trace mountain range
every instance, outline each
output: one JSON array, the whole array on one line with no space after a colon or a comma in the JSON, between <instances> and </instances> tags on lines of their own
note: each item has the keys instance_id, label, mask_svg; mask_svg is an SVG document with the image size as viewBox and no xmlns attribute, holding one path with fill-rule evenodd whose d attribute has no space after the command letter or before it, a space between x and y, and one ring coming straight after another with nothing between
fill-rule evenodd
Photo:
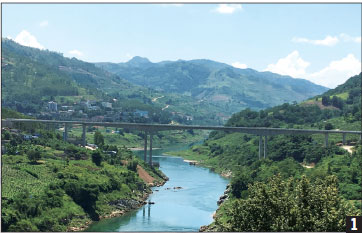
<instances>
[{"instance_id":1,"label":"mountain range","mask_svg":"<svg viewBox=\"0 0 362 233\"><path fill-rule=\"evenodd\" d=\"M193 97L198 101L204 101L222 106L228 114L236 112L248 107L254 109L260 109L269 107L288 102L301 101L324 92L328 89L303 79L296 79L289 76L284 76L269 72L261 72L251 69L241 69L222 63L204 59L186 61L182 60L174 61L165 61L157 63L152 63L146 58L136 56L127 62L123 63L96 63L96 66L115 74L128 81L134 84L140 85L169 93L177 93Z\"/></svg>"},{"instance_id":2,"label":"mountain range","mask_svg":"<svg viewBox=\"0 0 362 233\"><path fill-rule=\"evenodd\" d=\"M64 105L79 99L87 100L112 101L117 98L119 108L133 110L137 109L161 113L169 118L171 114L183 117L190 116L194 124L221 124L234 113L246 108L258 110L278 105L286 102L301 101L320 94L329 89L304 80L267 72L261 72L251 69L238 69L226 64L204 59L186 61L182 60L153 63L146 58L136 56L126 63L93 63L85 62L75 58L66 58L60 53L23 46L11 40L2 38L2 103L23 113L40 111L41 105L53 99L65 99Z\"/></svg>"}]
</instances>

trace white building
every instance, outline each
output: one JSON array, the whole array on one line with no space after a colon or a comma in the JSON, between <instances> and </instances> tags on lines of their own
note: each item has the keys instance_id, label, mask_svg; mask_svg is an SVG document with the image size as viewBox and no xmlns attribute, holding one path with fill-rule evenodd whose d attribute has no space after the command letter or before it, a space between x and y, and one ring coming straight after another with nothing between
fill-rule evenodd
<instances>
[{"instance_id":1,"label":"white building","mask_svg":"<svg viewBox=\"0 0 362 233\"><path fill-rule=\"evenodd\" d=\"M102 102L102 104L101 102L102 106L108 108L112 108L112 103L106 102Z\"/></svg>"},{"instance_id":2,"label":"white building","mask_svg":"<svg viewBox=\"0 0 362 233\"><path fill-rule=\"evenodd\" d=\"M51 102L48 102L48 108L50 112L57 112L58 111L57 107L57 103L53 101L49 101Z\"/></svg>"}]
</instances>

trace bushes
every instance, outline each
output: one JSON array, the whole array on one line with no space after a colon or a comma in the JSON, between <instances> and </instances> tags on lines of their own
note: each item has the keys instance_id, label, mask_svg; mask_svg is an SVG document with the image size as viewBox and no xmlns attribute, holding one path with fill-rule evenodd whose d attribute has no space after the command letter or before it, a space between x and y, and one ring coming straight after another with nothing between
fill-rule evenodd
<instances>
[{"instance_id":1,"label":"bushes","mask_svg":"<svg viewBox=\"0 0 362 233\"><path fill-rule=\"evenodd\" d=\"M133 160L129 162L128 161L127 168L128 169L132 171L137 172L137 168L138 162L135 160Z\"/></svg>"},{"instance_id":2,"label":"bushes","mask_svg":"<svg viewBox=\"0 0 362 233\"><path fill-rule=\"evenodd\" d=\"M36 232L40 230L29 220L27 219L22 219L15 224L10 226L8 230L10 231L17 232Z\"/></svg>"},{"instance_id":3,"label":"bushes","mask_svg":"<svg viewBox=\"0 0 362 233\"><path fill-rule=\"evenodd\" d=\"M231 217L225 225L220 225L218 230L225 231L345 231L345 216L350 215L355 215L359 212L354 208L343 201L338 194L338 187L337 178L333 176L328 177L324 180L318 180L312 184L304 175L301 179L294 179L282 180L280 176L273 176L267 184L257 182L249 187L249 198L244 200L235 200L227 211L228 215Z\"/></svg>"},{"instance_id":4,"label":"bushes","mask_svg":"<svg viewBox=\"0 0 362 233\"><path fill-rule=\"evenodd\" d=\"M94 151L92 153L92 162L96 164L98 166L100 166L103 158L101 152L98 150Z\"/></svg>"},{"instance_id":5,"label":"bushes","mask_svg":"<svg viewBox=\"0 0 362 233\"><path fill-rule=\"evenodd\" d=\"M27 154L28 158L32 163L36 163L36 161L40 159L42 157L41 152L37 149L32 149L28 151Z\"/></svg>"}]
</instances>

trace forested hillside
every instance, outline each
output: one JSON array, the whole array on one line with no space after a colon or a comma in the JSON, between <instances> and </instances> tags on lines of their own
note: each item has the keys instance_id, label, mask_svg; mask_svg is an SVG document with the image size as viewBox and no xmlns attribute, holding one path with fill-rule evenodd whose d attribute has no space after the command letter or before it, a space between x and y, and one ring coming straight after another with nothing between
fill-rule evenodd
<instances>
[{"instance_id":1,"label":"forested hillside","mask_svg":"<svg viewBox=\"0 0 362 233\"><path fill-rule=\"evenodd\" d=\"M150 191L149 186L162 183L167 179L157 168L151 167L138 158L130 151L124 147L110 146L104 143L102 136L99 131L96 138L99 149L93 151L83 147L79 147L63 141L62 136L58 133L36 124L30 125L17 124L12 128L2 128L2 136L2 203L1 226L3 231L80 231L92 221L102 218L118 216L142 206ZM152 184L140 176L140 170L150 175ZM25 117L18 113L7 110L6 115L10 117Z\"/></svg>"},{"instance_id":2,"label":"forested hillside","mask_svg":"<svg viewBox=\"0 0 362 233\"><path fill-rule=\"evenodd\" d=\"M222 108L223 113L231 114L245 108L260 109L274 106L283 103L297 101L301 101L321 93L328 89L302 79L297 79L268 72L258 72L252 69L238 69L226 64L204 59L185 61L183 60L152 63L147 58L135 57L126 63L96 63L97 66L116 74L125 79L135 84L141 85L170 93L178 93L188 95L193 97L200 101L216 104Z\"/></svg>"},{"instance_id":3,"label":"forested hillside","mask_svg":"<svg viewBox=\"0 0 362 233\"><path fill-rule=\"evenodd\" d=\"M258 151L259 137L247 134L220 132L211 132L209 137L202 145L194 146L188 151L174 154L182 155L184 158L198 160L201 165L210 167L216 171L232 177L227 201L219 208L215 222L205 229L220 231L296 231L309 229L311 231L330 231L343 230L344 215L358 212L362 207L362 158L360 137L351 135L347 137L348 148L352 148L350 153L342 147L342 139L340 135L330 136L329 147L324 147L324 135L274 136L269 136L267 157L258 159ZM361 130L361 74L349 79L345 84L300 104L285 104L257 112L247 109L233 115L226 126L293 128L314 129ZM304 209L316 202L327 202L331 200L317 200L311 190L309 194L299 192L302 186L309 190L329 188L334 191L324 195L335 195L334 206L336 213L332 216L319 215L323 210L302 213L301 205L290 200L304 198L311 200ZM340 219L341 223L324 227L317 225L318 221L324 222L326 218ZM310 214L310 219L305 222L293 222L304 214ZM283 213L283 209L288 210L295 208L295 215L290 215ZM260 211L264 217L260 219L252 214ZM334 106L332 101L338 97L339 106ZM330 100L331 103L322 102L322 98ZM285 216L287 223L282 220L280 216ZM268 219L266 223L261 223L262 219ZM254 209L261 205L262 209ZM325 183L321 180L331 180ZM273 190L280 192L277 195ZM348 203L352 205L347 207Z\"/></svg>"}]
</instances>

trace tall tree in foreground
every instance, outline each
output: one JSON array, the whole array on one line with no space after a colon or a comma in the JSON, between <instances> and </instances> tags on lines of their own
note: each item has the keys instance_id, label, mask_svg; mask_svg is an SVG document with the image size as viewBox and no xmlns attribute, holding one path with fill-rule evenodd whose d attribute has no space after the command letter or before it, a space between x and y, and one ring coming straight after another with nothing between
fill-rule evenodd
<instances>
[{"instance_id":1,"label":"tall tree in foreground","mask_svg":"<svg viewBox=\"0 0 362 233\"><path fill-rule=\"evenodd\" d=\"M292 179L284 180L278 175L271 178L268 183L257 182L249 186L249 199L235 199L231 206L227 211L227 215L231 217L226 224L218 226L220 231L345 231L345 216L357 215L358 211L343 200L338 193L338 185L336 176L329 176L323 180L318 180L313 183L304 176L300 179Z\"/></svg>"}]
</instances>

